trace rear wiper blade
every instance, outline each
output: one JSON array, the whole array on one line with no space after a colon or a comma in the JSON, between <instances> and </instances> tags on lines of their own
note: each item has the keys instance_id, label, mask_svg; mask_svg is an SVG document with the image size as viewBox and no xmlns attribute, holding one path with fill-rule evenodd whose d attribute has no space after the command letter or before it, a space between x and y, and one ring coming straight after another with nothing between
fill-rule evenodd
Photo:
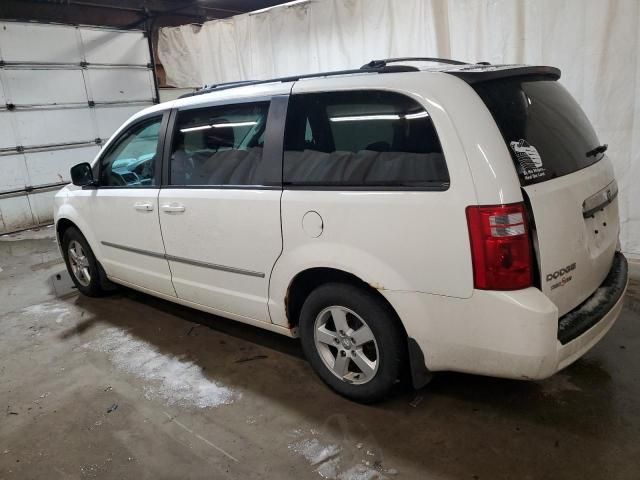
<instances>
[{"instance_id":1,"label":"rear wiper blade","mask_svg":"<svg viewBox=\"0 0 640 480\"><path fill-rule=\"evenodd\" d=\"M597 155L606 152L608 148L608 144L604 144L599 146L598 146L591 150L587 152L586 151L586 156L589 157Z\"/></svg>"}]
</instances>

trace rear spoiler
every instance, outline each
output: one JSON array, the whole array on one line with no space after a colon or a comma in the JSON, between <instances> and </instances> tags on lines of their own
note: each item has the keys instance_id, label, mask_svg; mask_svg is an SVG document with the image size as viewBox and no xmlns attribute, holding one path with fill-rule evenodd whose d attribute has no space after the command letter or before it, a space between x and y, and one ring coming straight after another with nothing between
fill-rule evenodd
<instances>
[{"instance_id":1,"label":"rear spoiler","mask_svg":"<svg viewBox=\"0 0 640 480\"><path fill-rule=\"evenodd\" d=\"M554 80L558 80L562 74L559 68L547 66L504 65L493 66L491 65L470 65L472 66L448 70L444 72L458 77L470 84L499 79L512 77L527 76L544 76Z\"/></svg>"}]
</instances>

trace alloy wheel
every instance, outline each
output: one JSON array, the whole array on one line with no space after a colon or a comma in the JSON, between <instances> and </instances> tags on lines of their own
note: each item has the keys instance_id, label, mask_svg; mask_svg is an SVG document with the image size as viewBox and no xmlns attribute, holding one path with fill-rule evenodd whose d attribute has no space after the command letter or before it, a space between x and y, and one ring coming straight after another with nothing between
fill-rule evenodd
<instances>
[{"instance_id":1,"label":"alloy wheel","mask_svg":"<svg viewBox=\"0 0 640 480\"><path fill-rule=\"evenodd\" d=\"M357 314L348 308L341 306L331 306L322 310L316 317L314 328L314 338L315 346L324 364L335 376L348 383L357 384L367 383L375 377L379 364L379 349L372 331L365 321Z\"/></svg>"},{"instance_id":2,"label":"alloy wheel","mask_svg":"<svg viewBox=\"0 0 640 480\"><path fill-rule=\"evenodd\" d=\"M86 287L90 284L91 280L90 263L82 246L77 240L73 240L69 243L68 250L68 256L72 271L77 281L82 285Z\"/></svg>"}]
</instances>

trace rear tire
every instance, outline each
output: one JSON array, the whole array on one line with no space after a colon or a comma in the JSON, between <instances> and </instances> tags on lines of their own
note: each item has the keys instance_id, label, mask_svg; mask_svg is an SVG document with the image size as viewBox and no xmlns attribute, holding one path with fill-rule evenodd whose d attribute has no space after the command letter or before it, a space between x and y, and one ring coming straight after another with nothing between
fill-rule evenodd
<instances>
[{"instance_id":1,"label":"rear tire","mask_svg":"<svg viewBox=\"0 0 640 480\"><path fill-rule=\"evenodd\" d=\"M386 396L399 379L404 361L404 334L389 306L372 293L353 285L340 283L329 283L316 288L306 299L301 311L299 324L302 347L307 359L320 378L336 392L350 399L363 403L372 403Z\"/></svg>"},{"instance_id":2,"label":"rear tire","mask_svg":"<svg viewBox=\"0 0 640 480\"><path fill-rule=\"evenodd\" d=\"M115 285L108 280L104 271L99 263L96 259L87 241L80 231L74 227L69 227L64 233L62 241L62 249L65 262L69 273L73 282L79 291L85 295L92 297L97 297L102 296L116 289Z\"/></svg>"}]
</instances>

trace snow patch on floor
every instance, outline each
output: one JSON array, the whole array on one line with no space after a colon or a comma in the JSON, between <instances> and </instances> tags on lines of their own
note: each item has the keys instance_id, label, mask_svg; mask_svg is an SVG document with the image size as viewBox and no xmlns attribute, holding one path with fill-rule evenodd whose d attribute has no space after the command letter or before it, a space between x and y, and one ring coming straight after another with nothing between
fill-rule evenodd
<instances>
[{"instance_id":1,"label":"snow patch on floor","mask_svg":"<svg viewBox=\"0 0 640 480\"><path fill-rule=\"evenodd\" d=\"M116 328L109 328L102 332L98 338L84 345L87 349L106 353L117 368L148 382L144 387L145 398L152 400L159 400L170 406L176 406L203 408L214 407L231 403L240 396L228 388L206 378L201 368L191 361L162 353L154 346L133 336L126 331Z\"/></svg>"},{"instance_id":2,"label":"snow patch on floor","mask_svg":"<svg viewBox=\"0 0 640 480\"><path fill-rule=\"evenodd\" d=\"M56 316L55 323L62 323L66 317L72 314L74 310L74 307L64 304L45 303L31 306L24 309L24 313L36 317L46 315L47 317Z\"/></svg>"},{"instance_id":3,"label":"snow patch on floor","mask_svg":"<svg viewBox=\"0 0 640 480\"><path fill-rule=\"evenodd\" d=\"M328 460L322 463L317 467L316 472L324 479L337 479L338 477L341 458L337 457Z\"/></svg>"},{"instance_id":4,"label":"snow patch on floor","mask_svg":"<svg viewBox=\"0 0 640 480\"><path fill-rule=\"evenodd\" d=\"M289 446L290 449L299 454L305 457L308 462L313 466L317 465L329 459L334 457L340 453L340 448L336 445L322 445L317 438L305 439L294 443Z\"/></svg>"},{"instance_id":5,"label":"snow patch on floor","mask_svg":"<svg viewBox=\"0 0 640 480\"><path fill-rule=\"evenodd\" d=\"M315 471L324 479L331 480L380 480L389 479L384 474L394 475L398 472L393 469L386 470L373 468L368 460L363 459L361 463L357 463L354 465L344 465L342 448L334 444L324 444L317 438L306 438L289 444L289 449L305 458L311 466L315 467Z\"/></svg>"},{"instance_id":6,"label":"snow patch on floor","mask_svg":"<svg viewBox=\"0 0 640 480\"><path fill-rule=\"evenodd\" d=\"M338 475L337 480L378 480L387 478L378 471L370 468L364 465L357 465L343 472Z\"/></svg>"}]
</instances>

